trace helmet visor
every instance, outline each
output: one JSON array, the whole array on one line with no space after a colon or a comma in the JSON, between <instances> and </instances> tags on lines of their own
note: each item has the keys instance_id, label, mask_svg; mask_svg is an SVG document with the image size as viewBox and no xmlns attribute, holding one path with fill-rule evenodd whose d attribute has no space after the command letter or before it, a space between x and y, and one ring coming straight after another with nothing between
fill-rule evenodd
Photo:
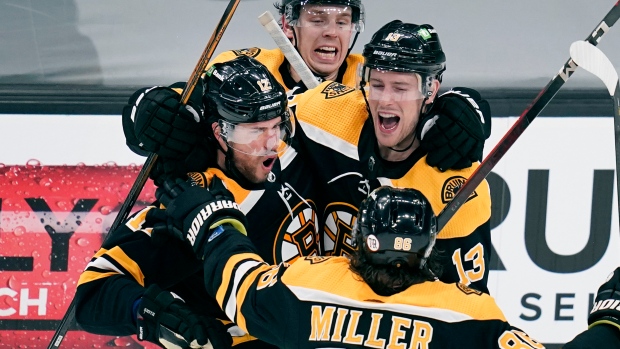
<instances>
[{"instance_id":1,"label":"helmet visor","mask_svg":"<svg viewBox=\"0 0 620 349\"><path fill-rule=\"evenodd\" d=\"M294 7L294 4L288 4L286 10L289 25L297 27L308 27L322 29L333 27L340 31L353 31L362 32L364 26L363 21L358 14L358 9L350 6L330 4L307 4L300 7ZM293 13L298 10L300 13Z\"/></svg>"},{"instance_id":2,"label":"helmet visor","mask_svg":"<svg viewBox=\"0 0 620 349\"><path fill-rule=\"evenodd\" d=\"M267 156L276 155L287 150L291 143L293 132L292 126L288 112L283 117L255 123L241 123L235 124L222 119L218 121L221 131L222 138L226 141L227 145L236 151L246 154L256 156Z\"/></svg>"},{"instance_id":3,"label":"helmet visor","mask_svg":"<svg viewBox=\"0 0 620 349\"><path fill-rule=\"evenodd\" d=\"M397 102L404 101L412 101L424 99L425 96L423 92L422 80L420 75L416 73L406 73L374 69L363 69L366 76L361 78L367 81L367 92L368 100L379 101L393 101Z\"/></svg>"}]
</instances>

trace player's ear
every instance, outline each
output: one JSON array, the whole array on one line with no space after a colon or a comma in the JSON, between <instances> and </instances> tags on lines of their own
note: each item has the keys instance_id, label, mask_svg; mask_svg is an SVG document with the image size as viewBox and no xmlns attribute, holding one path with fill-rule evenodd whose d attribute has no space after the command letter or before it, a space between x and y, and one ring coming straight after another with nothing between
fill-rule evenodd
<instances>
[{"instance_id":1,"label":"player's ear","mask_svg":"<svg viewBox=\"0 0 620 349\"><path fill-rule=\"evenodd\" d=\"M221 132L221 128L218 122L213 122L211 126L213 131L213 133L215 140L219 143L220 147L226 151L228 150L226 142L222 139Z\"/></svg>"},{"instance_id":2,"label":"player's ear","mask_svg":"<svg viewBox=\"0 0 620 349\"><path fill-rule=\"evenodd\" d=\"M294 41L294 36L293 29L286 20L285 15L282 15L281 18L282 27L283 31L285 34L289 39L289 40ZM292 43L295 44L294 42Z\"/></svg>"}]
</instances>

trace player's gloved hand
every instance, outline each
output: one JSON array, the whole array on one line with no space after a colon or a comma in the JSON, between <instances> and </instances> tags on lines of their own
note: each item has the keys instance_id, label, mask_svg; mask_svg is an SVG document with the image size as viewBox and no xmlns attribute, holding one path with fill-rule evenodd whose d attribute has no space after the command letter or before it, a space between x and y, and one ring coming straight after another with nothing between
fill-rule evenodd
<instances>
[{"instance_id":1,"label":"player's gloved hand","mask_svg":"<svg viewBox=\"0 0 620 349\"><path fill-rule=\"evenodd\" d=\"M456 87L438 97L430 111L424 115L417 128L418 136L421 141L420 147L427 152L427 163L431 166L436 167L442 172L448 169L461 169L469 167L475 162L482 159L484 143L491 133L491 112L488 102L482 98L478 92L472 89L460 87Z\"/></svg>"},{"instance_id":2,"label":"player's gloved hand","mask_svg":"<svg viewBox=\"0 0 620 349\"><path fill-rule=\"evenodd\" d=\"M191 184L179 179L172 181L165 181L161 187L157 189L155 194L158 201L166 207L165 213L173 220L168 220L166 230L176 238L188 242L192 247L197 258L204 259L206 244L212 240L211 232L217 227L226 223L233 225L236 229L245 234L246 218L235 201L233 196L226 188L223 183L218 177L214 176L211 181L208 189L199 186L195 183Z\"/></svg>"},{"instance_id":3,"label":"player's gloved hand","mask_svg":"<svg viewBox=\"0 0 620 349\"><path fill-rule=\"evenodd\" d=\"M212 166L215 162L215 154L207 149L208 145L204 142L199 142L186 157L167 157L159 156L148 176L150 177L158 187L162 185L164 181L179 178L183 179L187 178L186 174L190 172L202 172L206 171L208 167Z\"/></svg>"},{"instance_id":4,"label":"player's gloved hand","mask_svg":"<svg viewBox=\"0 0 620 349\"><path fill-rule=\"evenodd\" d=\"M202 119L202 110L191 101L186 105L180 103L180 94L168 87L154 87L138 90L130 99L128 104L123 110L123 127L127 143L132 150L141 155L145 155L151 152L167 157L183 157L189 154L200 138L204 136L202 128L198 126Z\"/></svg>"},{"instance_id":5,"label":"player's gloved hand","mask_svg":"<svg viewBox=\"0 0 620 349\"><path fill-rule=\"evenodd\" d=\"M232 338L221 321L195 313L179 296L171 292L162 290L156 285L152 285L147 288L145 293L137 303L137 334L140 341L145 340L162 345L166 348L232 348Z\"/></svg>"},{"instance_id":6,"label":"player's gloved hand","mask_svg":"<svg viewBox=\"0 0 620 349\"><path fill-rule=\"evenodd\" d=\"M609 275L606 281L599 287L592 310L589 315L588 320L589 328L601 324L605 324L617 327L620 331L620 267L615 269L615 271Z\"/></svg>"}]
</instances>

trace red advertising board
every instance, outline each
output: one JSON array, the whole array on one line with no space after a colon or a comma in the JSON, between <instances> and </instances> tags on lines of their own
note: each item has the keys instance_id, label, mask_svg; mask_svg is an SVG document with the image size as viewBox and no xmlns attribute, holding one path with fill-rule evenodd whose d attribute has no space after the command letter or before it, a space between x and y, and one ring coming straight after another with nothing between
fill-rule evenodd
<instances>
[{"instance_id":1,"label":"red advertising board","mask_svg":"<svg viewBox=\"0 0 620 349\"><path fill-rule=\"evenodd\" d=\"M38 161L32 160L22 166L9 166L0 164L0 348L45 348L73 298L78 278L92 256L101 244L140 170L139 166L118 166L113 163L96 166L41 166ZM92 335L72 327L60 348L99 348L106 347L142 348L147 346L133 337L122 338ZM138 199L133 211L143 207L154 200L154 186L149 180Z\"/></svg>"}]
</instances>

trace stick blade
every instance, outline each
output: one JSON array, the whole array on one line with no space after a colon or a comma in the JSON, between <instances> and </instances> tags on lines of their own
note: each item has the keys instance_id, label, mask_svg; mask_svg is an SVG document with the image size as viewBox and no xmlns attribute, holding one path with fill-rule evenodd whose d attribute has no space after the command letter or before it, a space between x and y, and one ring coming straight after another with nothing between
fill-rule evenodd
<instances>
[{"instance_id":1,"label":"stick blade","mask_svg":"<svg viewBox=\"0 0 620 349\"><path fill-rule=\"evenodd\" d=\"M600 49L586 41L575 41L570 48L570 53L571 57L576 64L599 78L604 83L608 90L610 95L613 96L618 82L618 74L610 60L607 57Z\"/></svg>"}]
</instances>

